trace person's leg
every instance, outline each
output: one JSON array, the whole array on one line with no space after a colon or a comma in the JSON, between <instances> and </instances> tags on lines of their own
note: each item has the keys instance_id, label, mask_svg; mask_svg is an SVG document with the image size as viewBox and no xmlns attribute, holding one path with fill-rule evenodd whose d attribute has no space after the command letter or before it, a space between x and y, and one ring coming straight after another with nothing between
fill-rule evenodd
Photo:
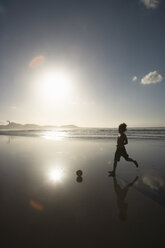
<instances>
[{"instance_id":1,"label":"person's leg","mask_svg":"<svg viewBox=\"0 0 165 248\"><path fill-rule=\"evenodd\" d=\"M130 158L125 148L125 146L122 152L122 156L126 159L125 160L129 162L133 162L134 163L137 168L138 166L137 160L136 162L134 159Z\"/></svg>"},{"instance_id":2,"label":"person's leg","mask_svg":"<svg viewBox=\"0 0 165 248\"><path fill-rule=\"evenodd\" d=\"M115 160L114 162L113 169L114 174L116 171L117 164L117 160Z\"/></svg>"},{"instance_id":3,"label":"person's leg","mask_svg":"<svg viewBox=\"0 0 165 248\"><path fill-rule=\"evenodd\" d=\"M114 160L113 169L114 170L110 171L109 170L110 176L115 176L116 168L117 166L117 162L121 161L120 160L121 154L120 150L117 149L115 153Z\"/></svg>"},{"instance_id":4,"label":"person's leg","mask_svg":"<svg viewBox=\"0 0 165 248\"><path fill-rule=\"evenodd\" d=\"M138 165L137 161L136 161L131 158L127 158L126 161L131 162L133 162L134 163L137 168L138 166Z\"/></svg>"},{"instance_id":5,"label":"person's leg","mask_svg":"<svg viewBox=\"0 0 165 248\"><path fill-rule=\"evenodd\" d=\"M117 165L117 160L114 160L113 169L114 170L110 171L109 170L110 176L115 176L116 169Z\"/></svg>"},{"instance_id":6,"label":"person's leg","mask_svg":"<svg viewBox=\"0 0 165 248\"><path fill-rule=\"evenodd\" d=\"M113 172L115 175L117 164L117 160L114 160L113 168Z\"/></svg>"}]
</instances>

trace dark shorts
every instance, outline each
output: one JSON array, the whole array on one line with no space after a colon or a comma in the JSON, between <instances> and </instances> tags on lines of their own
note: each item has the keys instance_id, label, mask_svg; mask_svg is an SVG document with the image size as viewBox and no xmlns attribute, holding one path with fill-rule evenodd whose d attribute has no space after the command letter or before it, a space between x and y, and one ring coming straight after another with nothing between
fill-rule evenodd
<instances>
[{"instance_id":1,"label":"dark shorts","mask_svg":"<svg viewBox=\"0 0 165 248\"><path fill-rule=\"evenodd\" d=\"M115 153L114 161L120 161L121 156L125 158L126 160L130 157L129 156L126 151L125 147L121 147L123 148L117 148L116 152Z\"/></svg>"}]
</instances>

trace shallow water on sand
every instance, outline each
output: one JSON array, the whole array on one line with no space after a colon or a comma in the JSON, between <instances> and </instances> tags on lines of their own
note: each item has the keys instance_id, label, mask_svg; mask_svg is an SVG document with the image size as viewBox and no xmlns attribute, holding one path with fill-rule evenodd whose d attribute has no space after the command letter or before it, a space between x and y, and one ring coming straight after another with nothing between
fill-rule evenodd
<instances>
[{"instance_id":1,"label":"shallow water on sand","mask_svg":"<svg viewBox=\"0 0 165 248\"><path fill-rule=\"evenodd\" d=\"M108 247L112 246L117 247L151 247L159 247L164 238L165 218L165 168L164 164L165 158L165 141L151 140L130 140L127 148L128 154L139 162L139 166L138 170L133 164L127 162L122 159L118 165L117 170L116 177L113 178L108 176L108 171L112 169L116 140L71 140L67 139L57 140L49 140L37 137L18 137L0 136L0 166L1 212L1 221L3 228L3 238L5 243L4 247L85 247L89 246L94 247ZM82 177L76 177L76 171L80 169L83 173Z\"/></svg>"}]
</instances>

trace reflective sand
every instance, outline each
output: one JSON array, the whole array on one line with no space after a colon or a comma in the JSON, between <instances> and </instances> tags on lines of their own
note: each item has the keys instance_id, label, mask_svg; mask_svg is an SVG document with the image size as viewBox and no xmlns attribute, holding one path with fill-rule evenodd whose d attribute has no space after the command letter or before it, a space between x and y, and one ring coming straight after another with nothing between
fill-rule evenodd
<instances>
[{"instance_id":1,"label":"reflective sand","mask_svg":"<svg viewBox=\"0 0 165 248\"><path fill-rule=\"evenodd\" d=\"M115 140L108 141L102 140L52 139L40 138L0 136L0 173L1 195L1 221L3 228L2 236L5 243L5 247L69 247L136 247L160 247L160 243L164 240L165 216L165 168L164 164L165 158L165 141L160 141L130 140L127 149L129 154L139 162L139 170L134 165L123 160L118 164L116 178L108 177L108 171L112 169L113 160L115 149ZM81 169L83 173L82 177L77 177L76 171Z\"/></svg>"}]
</instances>

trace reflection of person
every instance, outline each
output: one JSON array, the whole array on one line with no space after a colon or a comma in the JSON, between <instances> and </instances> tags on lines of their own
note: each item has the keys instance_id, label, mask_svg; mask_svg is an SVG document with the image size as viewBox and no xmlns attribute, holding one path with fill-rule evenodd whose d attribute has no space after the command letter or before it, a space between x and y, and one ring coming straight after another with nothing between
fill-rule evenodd
<instances>
[{"instance_id":1,"label":"reflection of person","mask_svg":"<svg viewBox=\"0 0 165 248\"><path fill-rule=\"evenodd\" d=\"M128 205L125 201L126 195L127 197L128 190L138 179L138 175L131 183L127 184L124 188L121 188L119 184L118 185L117 180L115 176L113 178L114 188L117 198L117 205L119 209L119 216L120 220L125 221L127 218L127 213Z\"/></svg>"},{"instance_id":2,"label":"reflection of person","mask_svg":"<svg viewBox=\"0 0 165 248\"><path fill-rule=\"evenodd\" d=\"M136 166L137 167L138 167L138 163L136 161L129 157L125 148L125 144L126 145L128 144L128 140L126 135L125 133L127 130L127 125L124 123L123 123L119 125L119 135L117 141L117 149L115 153L114 162L113 171L110 171L111 176L115 176L115 175L117 164L118 161L119 163L121 156L125 158L126 161L133 162Z\"/></svg>"}]
</instances>

